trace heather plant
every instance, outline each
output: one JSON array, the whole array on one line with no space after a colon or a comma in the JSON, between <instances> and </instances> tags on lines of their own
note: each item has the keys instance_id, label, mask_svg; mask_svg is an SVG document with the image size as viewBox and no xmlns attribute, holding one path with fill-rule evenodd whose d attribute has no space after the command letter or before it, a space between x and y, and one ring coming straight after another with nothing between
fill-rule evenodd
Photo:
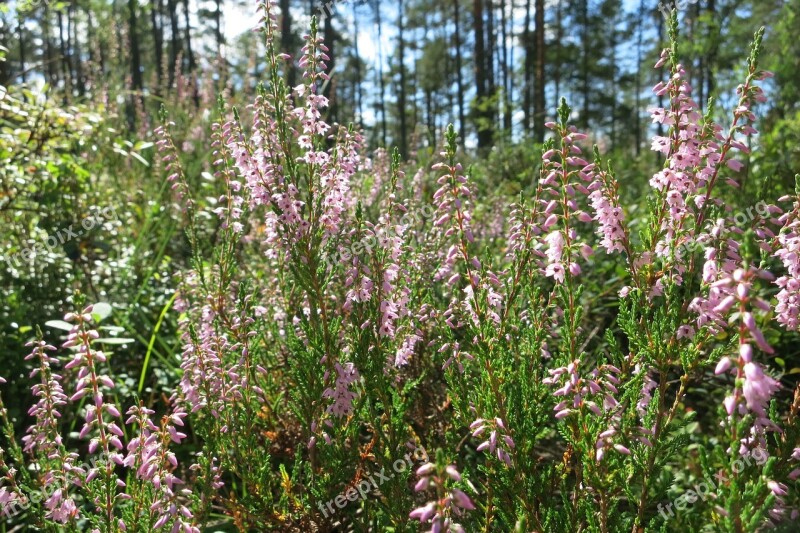
<instances>
[{"instance_id":1,"label":"heather plant","mask_svg":"<svg viewBox=\"0 0 800 533\"><path fill-rule=\"evenodd\" d=\"M664 164L651 178L646 216L629 217L614 168L572 123L569 104L562 100L531 183L509 207L489 204L458 149L458 135L450 125L435 164L419 167L401 160L398 151L368 153L357 129L325 121L328 52L313 21L299 60L303 82L292 88L284 81L289 57L278 52L276 7L260 3L269 73L245 113L220 100L212 130L211 159L216 198L203 198L183 160L167 113L156 132L159 157L192 247L191 266L182 272L174 307L180 314L180 382L158 407L116 394L106 352L99 349L94 309L75 298L70 329L60 351L39 336L30 343L36 403L29 412L33 425L20 440L1 404L6 441L0 452L0 501L6 511L18 509L17 520L46 530L141 531L198 531L222 518L241 531L673 531L755 531L790 526L800 513L796 480L800 475L800 387L775 364L778 335L797 336L800 305L800 189L750 214L745 228L729 198L740 184L742 164L735 156L748 153L756 127L755 107L766 97L758 84L770 76L758 66L763 31L757 31L727 130L718 122L713 100L701 113L680 60L677 17L670 19L670 43L655 65L666 72L654 91L669 104L649 111L666 132L652 141Z\"/></svg>"}]
</instances>

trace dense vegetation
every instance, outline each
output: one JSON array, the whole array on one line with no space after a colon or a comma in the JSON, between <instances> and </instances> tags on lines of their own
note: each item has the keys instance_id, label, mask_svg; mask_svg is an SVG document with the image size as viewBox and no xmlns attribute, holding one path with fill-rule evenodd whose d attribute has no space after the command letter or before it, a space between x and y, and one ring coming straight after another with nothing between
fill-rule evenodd
<instances>
[{"instance_id":1,"label":"dense vegetation","mask_svg":"<svg viewBox=\"0 0 800 533\"><path fill-rule=\"evenodd\" d=\"M0 216L1 222L0 500L4 531L668 531L792 531L800 512L800 160L800 88L796 37L800 2L725 1L627 4L613 1L426 2L259 3L259 26L230 45L223 29L224 3L169 2L26 2L0 8ZM375 56L359 54L359 28L373 20L381 40ZM298 34L303 10L319 14Z\"/></svg>"}]
</instances>

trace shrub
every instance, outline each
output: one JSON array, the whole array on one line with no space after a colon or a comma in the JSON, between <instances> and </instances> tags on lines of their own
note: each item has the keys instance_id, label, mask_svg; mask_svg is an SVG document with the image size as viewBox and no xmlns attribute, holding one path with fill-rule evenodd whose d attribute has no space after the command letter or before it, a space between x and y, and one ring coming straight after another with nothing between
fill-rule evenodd
<instances>
[{"instance_id":1,"label":"shrub","mask_svg":"<svg viewBox=\"0 0 800 533\"><path fill-rule=\"evenodd\" d=\"M38 402L29 412L36 420L20 448L5 416L8 454L0 463L3 508L25 507L24 520L46 529L196 531L222 512L238 530L314 531L363 530L633 531L702 530L749 531L790 524L798 515L800 389L790 392L793 377L775 372L775 331L798 332L800 193L738 212L724 201L736 187L747 137L756 133L752 105L765 97L757 83L770 75L757 67L762 33L757 33L728 131L700 112L678 59L677 22L670 21L671 45L656 64L669 72L654 91L669 98L669 107L650 111L670 131L652 144L666 159L651 181L647 216L628 221L612 167L598 152L586 157L585 136L569 123L570 108L563 100L545 145L531 198L524 193L504 224L458 161L457 134L450 126L438 162L409 176L397 153L366 157L357 131L323 121L326 50L313 23L300 59L304 82L290 89L280 76L287 57L276 52L273 5L261 4L271 74L245 119L234 108L232 120L213 126L215 178L227 191L213 206L196 199L165 120L157 132L159 152L187 216L193 266L183 274L176 306L182 314L182 377L158 426L152 409L139 402L112 403L105 353L97 349L92 306L65 317L73 325L59 359L41 338L31 342ZM75 406L85 420L79 433L62 438L64 406ZM202 223L213 213L220 223L210 254Z\"/></svg>"}]
</instances>

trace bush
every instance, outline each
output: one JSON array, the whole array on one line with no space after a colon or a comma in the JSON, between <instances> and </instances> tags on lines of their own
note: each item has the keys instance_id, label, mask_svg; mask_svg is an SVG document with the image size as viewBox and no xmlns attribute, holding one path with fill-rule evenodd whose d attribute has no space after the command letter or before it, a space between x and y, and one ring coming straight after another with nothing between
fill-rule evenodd
<instances>
[{"instance_id":1,"label":"bush","mask_svg":"<svg viewBox=\"0 0 800 533\"><path fill-rule=\"evenodd\" d=\"M671 43L656 65L669 71L654 91L669 98L669 108L651 111L670 131L652 142L665 164L652 178L645 215L627 217L613 170L597 151L586 156L585 135L569 124L570 108L562 100L530 191L506 210L490 201L460 164L455 131L450 126L438 162L418 169L382 152L366 159L358 131L323 121L326 50L313 24L302 51L303 85L287 87L281 75L284 59L275 49L276 19L269 4L261 4L271 74L245 119L234 108L231 120L213 127L214 182L226 192L213 203L200 198L183 168L168 119L157 131L159 154L186 217L192 256L176 299L183 345L180 381L162 414L138 401L114 399L107 354L98 348L97 307L75 301L77 311L65 317L71 328L60 355L40 337L30 342L38 402L29 413L36 421L19 445L7 416L0 497L5 509L22 509L13 519L51 530L198 531L221 517L237 530L314 531L373 530L490 531L748 531L789 526L798 516L800 390L794 373L778 371L779 330L794 339L798 328L800 190L773 203L732 204L742 164L733 154L748 152L745 138L756 133L752 105L764 98L758 83L770 74L757 68L762 32L757 33L728 131L698 111L678 55L676 19L671 20Z\"/></svg>"}]
</instances>

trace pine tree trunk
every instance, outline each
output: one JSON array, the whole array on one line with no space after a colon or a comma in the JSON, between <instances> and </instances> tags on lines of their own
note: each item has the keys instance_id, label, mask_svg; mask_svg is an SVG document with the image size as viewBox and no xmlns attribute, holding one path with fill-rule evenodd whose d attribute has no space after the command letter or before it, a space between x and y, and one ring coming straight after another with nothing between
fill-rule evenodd
<instances>
[{"instance_id":1,"label":"pine tree trunk","mask_svg":"<svg viewBox=\"0 0 800 533\"><path fill-rule=\"evenodd\" d=\"M129 42L131 58L131 87L132 91L141 93L143 90L143 78L141 68L141 59L138 32L137 23L137 4L136 0L128 0L129 22Z\"/></svg>"},{"instance_id":2,"label":"pine tree trunk","mask_svg":"<svg viewBox=\"0 0 800 533\"><path fill-rule=\"evenodd\" d=\"M66 12L67 16L66 23L66 54L67 66L71 83L71 95L74 90L76 84L75 69L75 63L73 49L73 28L74 24L73 19L73 10L71 3Z\"/></svg>"},{"instance_id":3,"label":"pine tree trunk","mask_svg":"<svg viewBox=\"0 0 800 533\"><path fill-rule=\"evenodd\" d=\"M138 37L137 20L137 4L136 0L128 0L128 19L129 25L128 32L131 62L131 96L127 114L130 129L134 131L136 122L136 112L137 104L142 101L143 84L141 68L141 62Z\"/></svg>"},{"instance_id":4,"label":"pine tree trunk","mask_svg":"<svg viewBox=\"0 0 800 533\"><path fill-rule=\"evenodd\" d=\"M457 94L460 131L460 143L463 149L465 145L466 129L464 84L463 80L462 65L461 39L460 20L460 11L459 0L453 0L453 4L455 27L455 45L456 67L456 76L458 95Z\"/></svg>"},{"instance_id":5,"label":"pine tree trunk","mask_svg":"<svg viewBox=\"0 0 800 533\"><path fill-rule=\"evenodd\" d=\"M180 38L177 13L177 0L168 0L168 7L170 22L170 50L168 70L168 82L170 91L175 85L176 69L178 68L177 61L180 51Z\"/></svg>"},{"instance_id":6,"label":"pine tree trunk","mask_svg":"<svg viewBox=\"0 0 800 533\"><path fill-rule=\"evenodd\" d=\"M544 0L536 0L535 13L535 45L536 49L535 68L533 132L534 130L534 138L537 143L544 142L545 130L544 126L546 113L545 108L545 51Z\"/></svg>"},{"instance_id":7,"label":"pine tree trunk","mask_svg":"<svg viewBox=\"0 0 800 533\"><path fill-rule=\"evenodd\" d=\"M643 31L644 17L646 6L646 0L640 0L639 8L636 21L637 27L637 67L635 83L635 128L635 153L637 157L640 155L642 142L641 98L642 86L643 40Z\"/></svg>"},{"instance_id":8,"label":"pine tree trunk","mask_svg":"<svg viewBox=\"0 0 800 533\"><path fill-rule=\"evenodd\" d=\"M494 96L496 89L495 64L495 57L496 39L494 19L494 0L487 0L487 11L486 42L487 52L485 58L487 61L487 77L489 95Z\"/></svg>"},{"instance_id":9,"label":"pine tree trunk","mask_svg":"<svg viewBox=\"0 0 800 533\"><path fill-rule=\"evenodd\" d=\"M63 82L64 80L64 89L63 93L65 102L68 101L68 97L71 93L71 74L69 68L66 41L64 37L64 29L63 12L60 10L57 11L57 18L59 34L60 60Z\"/></svg>"},{"instance_id":10,"label":"pine tree trunk","mask_svg":"<svg viewBox=\"0 0 800 533\"><path fill-rule=\"evenodd\" d=\"M76 16L74 9L75 4L71 4L70 8L73 12L71 19L73 20L72 27L73 36L72 39L74 49L76 78L79 96L83 97L86 93L86 81L81 50L80 41L78 34Z\"/></svg>"},{"instance_id":11,"label":"pine tree trunk","mask_svg":"<svg viewBox=\"0 0 800 533\"><path fill-rule=\"evenodd\" d=\"M532 97L533 57L531 31L530 25L531 21L531 0L526 0L523 38L522 41L525 54L523 69L524 84L523 93L523 102L522 104L524 116L524 125L523 129L527 133L531 132L532 122L531 110L532 104Z\"/></svg>"},{"instance_id":12,"label":"pine tree trunk","mask_svg":"<svg viewBox=\"0 0 800 533\"><path fill-rule=\"evenodd\" d=\"M22 84L26 83L26 48L24 34L23 15L18 14L17 26L18 30L19 50L20 72L20 77Z\"/></svg>"},{"instance_id":13,"label":"pine tree trunk","mask_svg":"<svg viewBox=\"0 0 800 533\"><path fill-rule=\"evenodd\" d=\"M589 48L590 44L589 39L588 0L581 0L581 35L582 55L581 78L581 90L583 106L580 123L585 130L589 125L590 103L589 74Z\"/></svg>"},{"instance_id":14,"label":"pine tree trunk","mask_svg":"<svg viewBox=\"0 0 800 533\"><path fill-rule=\"evenodd\" d=\"M155 91L157 95L161 94L163 79L163 26L160 25L161 20L161 0L159 0L157 5L155 1L151 2L150 14L154 45L154 63L156 71L156 80L157 86Z\"/></svg>"},{"instance_id":15,"label":"pine tree trunk","mask_svg":"<svg viewBox=\"0 0 800 533\"><path fill-rule=\"evenodd\" d=\"M711 14L710 18L713 22L714 33L711 37L711 44L705 66L706 96L708 98L713 96L716 89L714 70L718 51L719 37L719 21L717 20L716 5L716 0L708 0L707 11Z\"/></svg>"},{"instance_id":16,"label":"pine tree trunk","mask_svg":"<svg viewBox=\"0 0 800 533\"><path fill-rule=\"evenodd\" d=\"M358 15L355 2L353 5L353 16L354 32L353 47L355 58L354 94L355 102L355 107L358 123L360 128L364 129L363 118L363 110L362 106L363 102L361 62L358 43L359 37Z\"/></svg>"},{"instance_id":17,"label":"pine tree trunk","mask_svg":"<svg viewBox=\"0 0 800 533\"><path fill-rule=\"evenodd\" d=\"M189 10L189 0L183 0L184 12L185 33L189 75L192 88L192 94L195 107L199 108L200 103L199 98L199 89L194 75L196 71L197 64L192 46L191 35L190 13Z\"/></svg>"},{"instance_id":18,"label":"pine tree trunk","mask_svg":"<svg viewBox=\"0 0 800 533\"><path fill-rule=\"evenodd\" d=\"M224 43L224 38L222 32L222 0L215 0L215 10L214 14L215 26L215 33L217 48L217 57L221 56L222 51L222 47Z\"/></svg>"},{"instance_id":19,"label":"pine tree trunk","mask_svg":"<svg viewBox=\"0 0 800 533\"><path fill-rule=\"evenodd\" d=\"M405 56L404 15L404 4L403 0L399 0L398 5L398 50L399 72L398 109L400 128L398 143L401 156L405 160L408 156L408 135L406 115L406 72L404 60Z\"/></svg>"},{"instance_id":20,"label":"pine tree trunk","mask_svg":"<svg viewBox=\"0 0 800 533\"><path fill-rule=\"evenodd\" d=\"M292 23L289 0L280 0L279 6L281 13L281 27L280 44L281 52L293 56L296 51L292 49ZM287 65L288 75L288 83L290 87L296 86L296 74L293 60Z\"/></svg>"},{"instance_id":21,"label":"pine tree trunk","mask_svg":"<svg viewBox=\"0 0 800 533\"><path fill-rule=\"evenodd\" d=\"M50 24L50 17L49 6L45 4L42 17L42 31L45 48L45 57L48 81L51 87L57 87L58 83L58 71L56 67L56 59L53 51L52 38ZM91 27L91 15L90 13L89 23Z\"/></svg>"},{"instance_id":22,"label":"pine tree trunk","mask_svg":"<svg viewBox=\"0 0 800 533\"><path fill-rule=\"evenodd\" d=\"M564 38L563 32L562 15L562 0L558 0L556 10L556 42L555 44L557 48L556 60L554 66L554 75L555 95L554 109L558 107L560 96L561 98L561 72L562 42Z\"/></svg>"},{"instance_id":23,"label":"pine tree trunk","mask_svg":"<svg viewBox=\"0 0 800 533\"><path fill-rule=\"evenodd\" d=\"M376 18L376 24L378 32L378 79L380 91L381 134L381 146L387 147L387 125L386 102L386 93L385 80L383 72L383 51L380 37L382 33L381 4L378 1L373 4L373 8Z\"/></svg>"},{"instance_id":24,"label":"pine tree trunk","mask_svg":"<svg viewBox=\"0 0 800 533\"><path fill-rule=\"evenodd\" d=\"M512 134L512 121L511 98L510 70L508 58L506 0L500 0L501 18L501 38L502 42L501 55L503 86L503 97L504 106L503 120L504 134L510 138Z\"/></svg>"},{"instance_id":25,"label":"pine tree trunk","mask_svg":"<svg viewBox=\"0 0 800 533\"><path fill-rule=\"evenodd\" d=\"M338 105L336 85L337 83L337 77L334 72L336 61L336 50L335 35L331 16L325 17L324 28L324 41L329 50L327 54L331 59L327 62L328 70L331 76L330 80L326 83L323 95L327 97L329 101L329 120L332 122L338 122Z\"/></svg>"},{"instance_id":26,"label":"pine tree trunk","mask_svg":"<svg viewBox=\"0 0 800 533\"><path fill-rule=\"evenodd\" d=\"M492 144L492 114L486 101L488 95L487 86L488 80L486 68L487 63L484 39L484 25L483 21L484 11L482 0L473 0L474 57L476 90L476 105L475 116L479 150L488 149Z\"/></svg>"}]
</instances>

